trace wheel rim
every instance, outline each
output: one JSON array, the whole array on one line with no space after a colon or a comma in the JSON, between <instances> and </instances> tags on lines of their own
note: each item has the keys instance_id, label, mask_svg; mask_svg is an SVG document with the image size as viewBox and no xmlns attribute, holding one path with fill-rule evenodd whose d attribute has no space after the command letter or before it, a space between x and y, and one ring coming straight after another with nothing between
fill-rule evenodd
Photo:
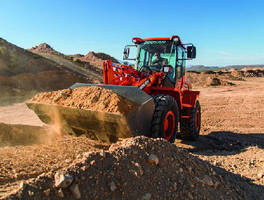
<instances>
[{"instance_id":1,"label":"wheel rim","mask_svg":"<svg viewBox=\"0 0 264 200\"><path fill-rule=\"evenodd\" d=\"M170 140L174 133L175 129L175 116L173 112L172 111L168 111L164 119L163 128L163 133L164 139L169 140Z\"/></svg>"},{"instance_id":2,"label":"wheel rim","mask_svg":"<svg viewBox=\"0 0 264 200\"><path fill-rule=\"evenodd\" d=\"M200 111L198 108L196 111L195 124L196 131L198 131L200 128Z\"/></svg>"}]
</instances>

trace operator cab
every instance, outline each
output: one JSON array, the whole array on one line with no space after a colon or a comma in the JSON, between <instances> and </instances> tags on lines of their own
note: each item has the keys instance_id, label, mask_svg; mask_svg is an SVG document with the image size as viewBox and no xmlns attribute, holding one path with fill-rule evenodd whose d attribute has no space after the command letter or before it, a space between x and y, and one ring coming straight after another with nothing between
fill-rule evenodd
<instances>
[{"instance_id":1,"label":"operator cab","mask_svg":"<svg viewBox=\"0 0 264 200\"><path fill-rule=\"evenodd\" d=\"M165 72L167 75L164 81L166 83L166 87L174 88L176 83L184 76L185 72L185 65L187 59L195 58L196 50L193 45L189 46L186 48L181 42L180 38L177 36L173 36L170 38L151 38L145 39L137 38L133 38L134 45L127 45L124 51L124 60L135 60L135 67L138 71L143 72ZM128 48L133 46L137 48L136 54L136 58L132 59L128 58L130 49Z\"/></svg>"}]
</instances>

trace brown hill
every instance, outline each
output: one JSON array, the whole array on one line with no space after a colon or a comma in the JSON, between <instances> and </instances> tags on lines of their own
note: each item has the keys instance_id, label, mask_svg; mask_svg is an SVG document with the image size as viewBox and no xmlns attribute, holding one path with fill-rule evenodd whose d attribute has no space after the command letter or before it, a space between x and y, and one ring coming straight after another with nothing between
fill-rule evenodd
<instances>
[{"instance_id":1,"label":"brown hill","mask_svg":"<svg viewBox=\"0 0 264 200\"><path fill-rule=\"evenodd\" d=\"M28 50L46 58L53 61L66 68L80 74L96 80L98 82L102 82L103 78L103 71L102 67L104 60L100 59L102 58L80 55L82 54L65 55L55 50L49 45L45 43L43 43L30 49ZM109 55L105 56L101 56L105 54L98 54L102 57L107 58L113 58Z\"/></svg>"},{"instance_id":2,"label":"brown hill","mask_svg":"<svg viewBox=\"0 0 264 200\"><path fill-rule=\"evenodd\" d=\"M100 53L96 53L92 51L90 52L89 52L84 56L80 56L80 54L73 56L73 59L79 61L86 62L95 67L99 69L102 69L103 62L106 60L110 60L114 63L118 63L118 60L111 56L107 54L99 52Z\"/></svg>"},{"instance_id":3,"label":"brown hill","mask_svg":"<svg viewBox=\"0 0 264 200\"><path fill-rule=\"evenodd\" d=\"M75 68L81 67L98 74L98 76L102 76L102 66L104 61L106 60L110 60L115 63L118 63L118 60L111 56L107 54L101 52L97 53L93 52L94 51L89 52L85 55L80 54L66 55L55 50L49 45L47 43L43 43L30 49L28 50L34 53L38 54L52 60L56 62L68 66L64 63L66 62L70 62L72 63L68 65L71 65L73 64L77 66Z\"/></svg>"},{"instance_id":4,"label":"brown hill","mask_svg":"<svg viewBox=\"0 0 264 200\"><path fill-rule=\"evenodd\" d=\"M28 51L12 44L8 42L1 38L0 39L0 75L7 76L16 75L22 73L38 73L43 71L52 70L58 68L56 63L53 62Z\"/></svg>"},{"instance_id":5,"label":"brown hill","mask_svg":"<svg viewBox=\"0 0 264 200\"><path fill-rule=\"evenodd\" d=\"M39 45L31 48L30 51L36 53L56 53L58 52L54 50L51 46L46 43L43 43Z\"/></svg>"},{"instance_id":6,"label":"brown hill","mask_svg":"<svg viewBox=\"0 0 264 200\"><path fill-rule=\"evenodd\" d=\"M0 86L1 92L0 101L0 105L5 105L23 101L33 96L37 93L43 91L49 91L62 89L67 88L76 82L91 82L93 81L92 77L86 77L82 75L75 73L69 70L65 70L65 68L57 63L51 60L45 58L37 54L28 51L10 43L0 38ZM49 48L48 45L41 45L41 48L34 48L43 50L45 49L51 51L52 48Z\"/></svg>"}]
</instances>

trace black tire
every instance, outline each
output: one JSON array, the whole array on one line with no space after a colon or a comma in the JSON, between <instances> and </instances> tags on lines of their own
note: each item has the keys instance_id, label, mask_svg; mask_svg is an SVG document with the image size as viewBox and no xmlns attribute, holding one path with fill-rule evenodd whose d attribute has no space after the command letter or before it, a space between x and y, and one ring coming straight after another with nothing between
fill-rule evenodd
<instances>
[{"instance_id":1,"label":"black tire","mask_svg":"<svg viewBox=\"0 0 264 200\"><path fill-rule=\"evenodd\" d=\"M157 138L163 138L168 140L169 142L174 143L178 129L178 123L179 117L178 110L178 106L175 100L172 96L166 95L156 95L158 96L154 96L155 105L155 109L151 125L152 137Z\"/></svg>"},{"instance_id":2,"label":"black tire","mask_svg":"<svg viewBox=\"0 0 264 200\"><path fill-rule=\"evenodd\" d=\"M201 110L199 101L197 100L195 107L196 108L191 109L190 118L191 116L190 120L184 119L181 120L180 127L181 131L180 135L182 139L191 140L195 141L196 140L198 139L200 133L201 121Z\"/></svg>"}]
</instances>

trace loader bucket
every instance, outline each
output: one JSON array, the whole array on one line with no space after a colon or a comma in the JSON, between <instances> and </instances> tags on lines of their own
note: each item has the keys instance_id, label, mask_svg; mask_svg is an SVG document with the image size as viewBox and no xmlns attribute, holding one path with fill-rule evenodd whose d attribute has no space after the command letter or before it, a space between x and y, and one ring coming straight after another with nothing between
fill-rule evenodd
<instances>
[{"instance_id":1,"label":"loader bucket","mask_svg":"<svg viewBox=\"0 0 264 200\"><path fill-rule=\"evenodd\" d=\"M87 87L94 86L106 88L131 101L136 105L134 110L130 111L129 113L121 114L106 112L95 111L87 109L81 109L69 107L48 104L44 104L32 102L28 102L27 106L34 111L43 122L47 124L59 124L63 131L71 134L78 135L85 134L87 137L109 143L117 141L118 138L126 138L141 135L150 136L151 122L155 107L153 98L141 90L137 87L129 86L86 84L77 83L70 87L73 89L80 87Z\"/></svg>"}]
</instances>

